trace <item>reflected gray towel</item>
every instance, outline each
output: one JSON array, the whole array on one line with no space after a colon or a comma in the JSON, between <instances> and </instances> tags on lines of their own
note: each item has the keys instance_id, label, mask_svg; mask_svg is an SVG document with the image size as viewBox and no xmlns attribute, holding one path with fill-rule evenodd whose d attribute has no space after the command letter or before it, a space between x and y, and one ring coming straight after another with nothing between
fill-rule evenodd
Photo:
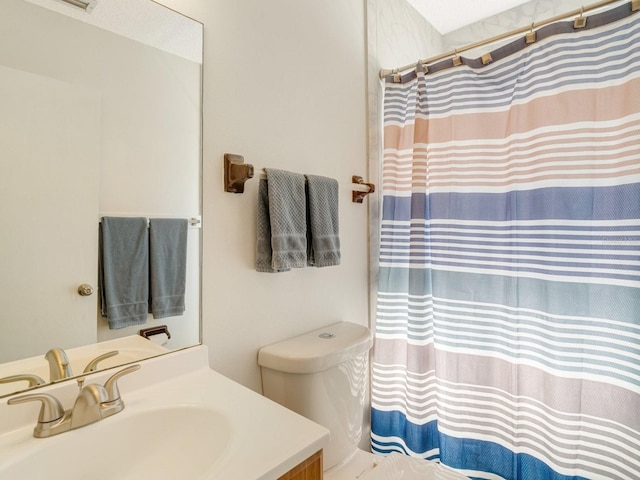
<instances>
[{"instance_id":1,"label":"reflected gray towel","mask_svg":"<svg viewBox=\"0 0 640 480\"><path fill-rule=\"evenodd\" d=\"M262 272L281 272L296 268L304 267L307 261L305 176L300 174L274 169L265 169L267 180L260 182L258 205L258 216L256 258L256 270Z\"/></svg>"},{"instance_id":2,"label":"reflected gray towel","mask_svg":"<svg viewBox=\"0 0 640 480\"><path fill-rule=\"evenodd\" d=\"M341 256L340 251L339 226L339 197L338 193L339 187L337 180L325 177L313 175L306 175L307 181L308 221L308 234L309 238L308 247L308 265L319 267L333 266L340 265Z\"/></svg>"},{"instance_id":3,"label":"reflected gray towel","mask_svg":"<svg viewBox=\"0 0 640 480\"><path fill-rule=\"evenodd\" d=\"M149 282L149 259L147 218L140 218L103 217L100 226L100 253L99 257L101 314L108 319L110 329L118 329L133 325L145 323L147 319Z\"/></svg>"},{"instance_id":4,"label":"reflected gray towel","mask_svg":"<svg viewBox=\"0 0 640 480\"><path fill-rule=\"evenodd\" d=\"M188 219L149 219L149 236L150 268L149 272L150 282L149 310L155 319L182 315L185 310L186 273L187 251Z\"/></svg>"}]
</instances>

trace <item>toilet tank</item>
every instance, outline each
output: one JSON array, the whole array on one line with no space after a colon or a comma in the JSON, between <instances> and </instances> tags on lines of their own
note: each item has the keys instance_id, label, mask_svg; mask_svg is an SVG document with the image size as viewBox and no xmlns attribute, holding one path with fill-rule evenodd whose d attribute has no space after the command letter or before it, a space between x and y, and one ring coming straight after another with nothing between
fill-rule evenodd
<instances>
[{"instance_id":1,"label":"toilet tank","mask_svg":"<svg viewBox=\"0 0 640 480\"><path fill-rule=\"evenodd\" d=\"M362 435L362 427L369 373L368 354L372 344L372 335L367 327L346 322L340 322L263 348L259 351L258 362L261 367L263 390L265 396L329 429L331 433L329 445L324 449L324 470L328 469L349 459L355 452Z\"/></svg>"}]
</instances>

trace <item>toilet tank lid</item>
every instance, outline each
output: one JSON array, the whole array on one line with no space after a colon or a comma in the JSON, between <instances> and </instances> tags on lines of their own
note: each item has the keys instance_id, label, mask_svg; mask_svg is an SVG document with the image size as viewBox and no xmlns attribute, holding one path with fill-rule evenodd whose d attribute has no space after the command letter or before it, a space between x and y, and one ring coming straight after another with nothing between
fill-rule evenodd
<instances>
[{"instance_id":1,"label":"toilet tank lid","mask_svg":"<svg viewBox=\"0 0 640 480\"><path fill-rule=\"evenodd\" d=\"M303 374L320 372L345 361L356 355L366 352L370 349L373 343L371 332L367 327L347 322L339 322L263 348L259 351L258 362L260 366L283 372Z\"/></svg>"}]
</instances>

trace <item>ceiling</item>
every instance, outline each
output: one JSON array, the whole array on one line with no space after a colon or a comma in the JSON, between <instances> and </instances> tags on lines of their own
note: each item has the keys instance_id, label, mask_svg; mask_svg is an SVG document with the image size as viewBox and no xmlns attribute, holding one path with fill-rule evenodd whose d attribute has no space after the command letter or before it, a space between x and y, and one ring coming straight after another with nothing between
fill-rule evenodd
<instances>
[{"instance_id":1,"label":"ceiling","mask_svg":"<svg viewBox=\"0 0 640 480\"><path fill-rule=\"evenodd\" d=\"M407 0L421 15L443 35L450 32L483 19L502 12L527 2L529 0Z\"/></svg>"},{"instance_id":2,"label":"ceiling","mask_svg":"<svg viewBox=\"0 0 640 480\"><path fill-rule=\"evenodd\" d=\"M199 23L157 3L144 0L97 0L93 2L94 8L86 11L81 8L71 5L64 0L26 0L26 1L114 33L183 57L197 63L202 63L202 25Z\"/></svg>"}]
</instances>

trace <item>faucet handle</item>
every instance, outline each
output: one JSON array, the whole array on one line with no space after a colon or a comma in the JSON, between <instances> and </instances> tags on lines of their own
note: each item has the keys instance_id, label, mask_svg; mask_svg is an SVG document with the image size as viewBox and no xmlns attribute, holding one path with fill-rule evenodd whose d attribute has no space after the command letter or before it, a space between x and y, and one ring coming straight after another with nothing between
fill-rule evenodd
<instances>
[{"instance_id":1,"label":"faucet handle","mask_svg":"<svg viewBox=\"0 0 640 480\"><path fill-rule=\"evenodd\" d=\"M33 374L18 374L10 376L0 378L0 384L22 381L28 381L28 389L36 386L46 384L45 380L37 375Z\"/></svg>"},{"instance_id":2,"label":"faucet handle","mask_svg":"<svg viewBox=\"0 0 640 480\"><path fill-rule=\"evenodd\" d=\"M61 419L65 413L64 409L58 399L48 394L40 393L42 394L29 394L11 398L6 402L10 405L25 403L33 401L41 401L42 403L38 419L38 424L54 422Z\"/></svg>"},{"instance_id":3,"label":"faucet handle","mask_svg":"<svg viewBox=\"0 0 640 480\"><path fill-rule=\"evenodd\" d=\"M98 366L98 363L106 359L110 358L119 354L119 351L111 351L101 355L95 358L88 363L83 372L84 373L88 373L96 371Z\"/></svg>"},{"instance_id":4,"label":"faucet handle","mask_svg":"<svg viewBox=\"0 0 640 480\"><path fill-rule=\"evenodd\" d=\"M127 374L131 373L140 369L140 364L134 364L119 371L114 374L106 381L104 385L104 389L106 390L108 399L107 400L108 403L115 402L120 400L120 393L118 387L117 381L123 376Z\"/></svg>"}]
</instances>

